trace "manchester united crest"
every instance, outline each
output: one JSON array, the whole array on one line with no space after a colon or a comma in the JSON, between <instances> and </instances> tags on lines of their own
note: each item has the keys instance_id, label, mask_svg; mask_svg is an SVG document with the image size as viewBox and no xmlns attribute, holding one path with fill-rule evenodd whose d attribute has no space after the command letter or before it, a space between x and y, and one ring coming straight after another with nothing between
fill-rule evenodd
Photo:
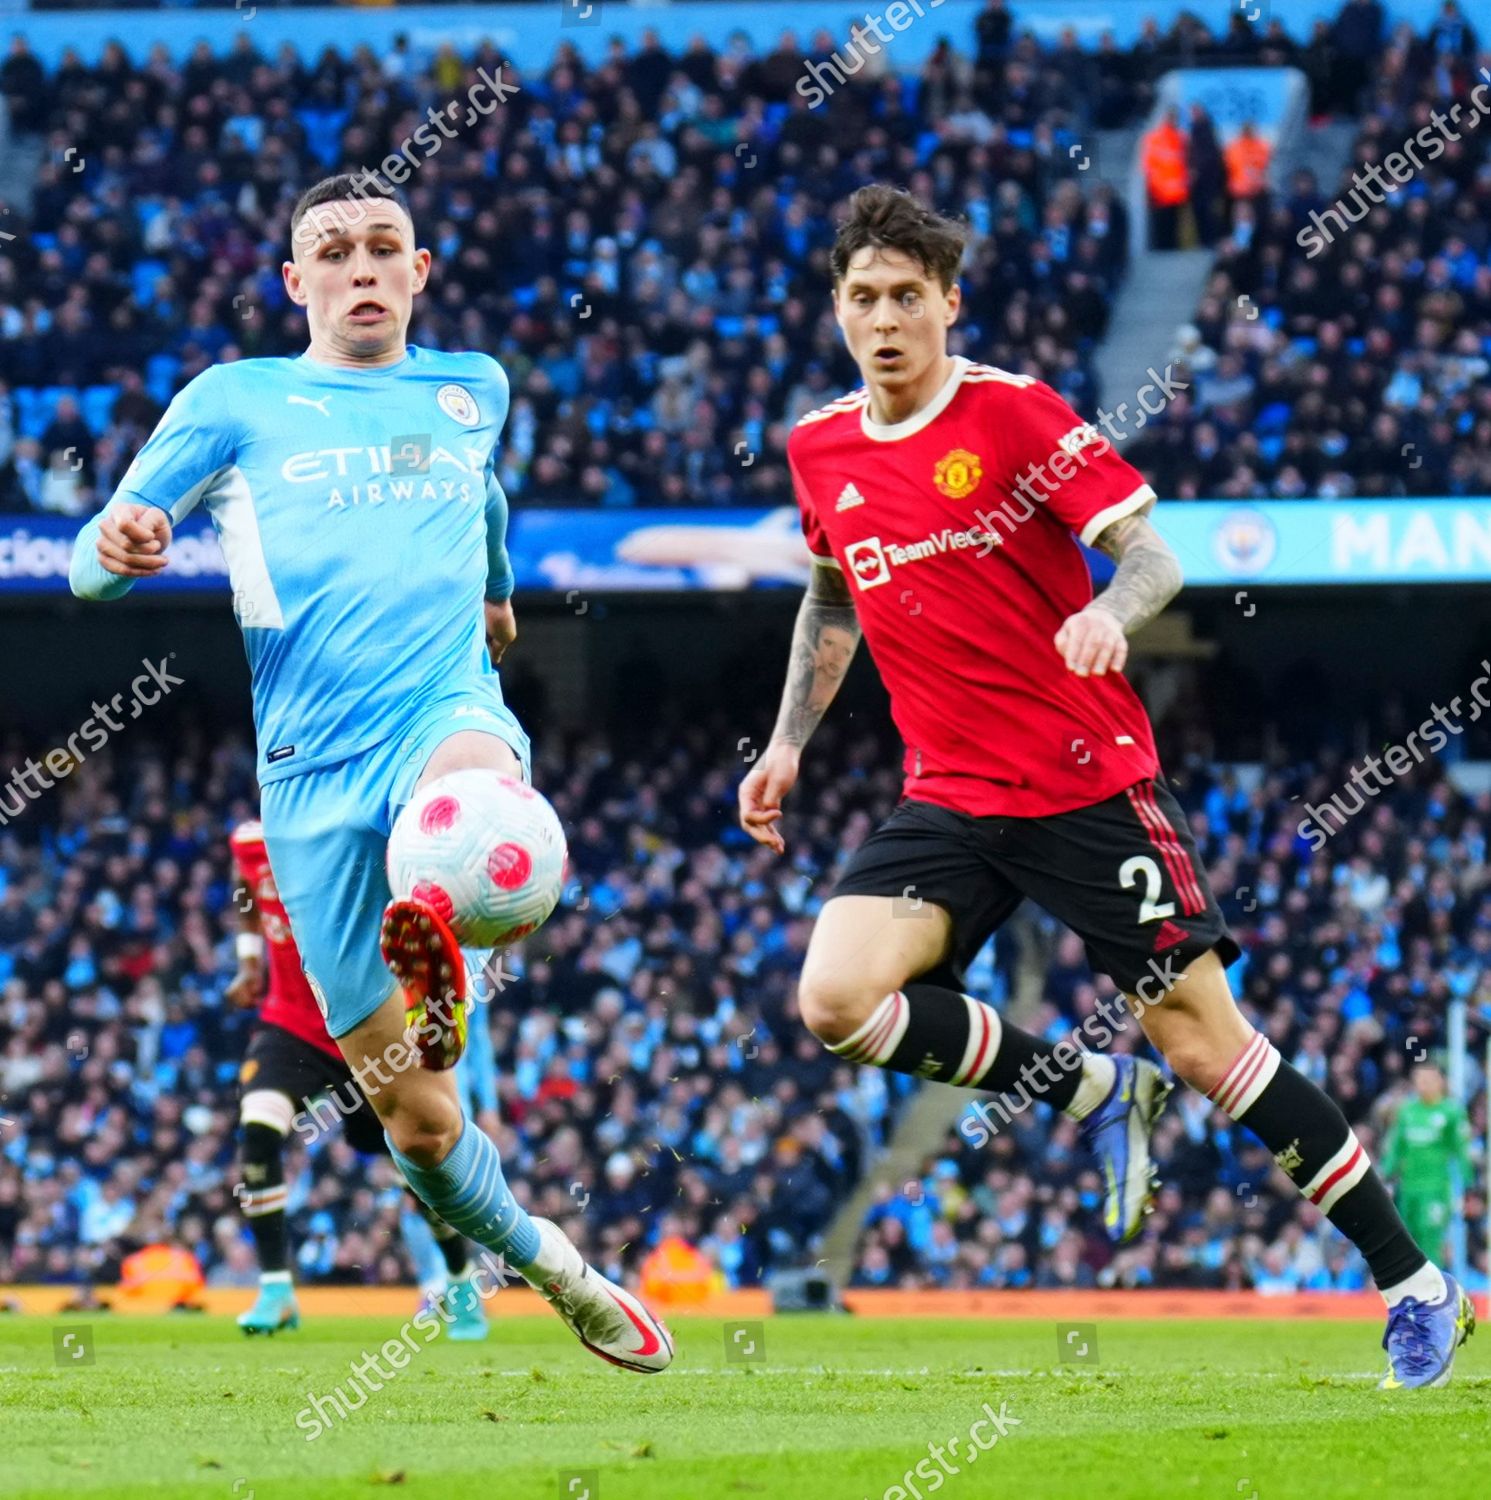
<instances>
[{"instance_id":1,"label":"manchester united crest","mask_svg":"<svg viewBox=\"0 0 1491 1500\"><path fill-rule=\"evenodd\" d=\"M936 463L933 482L941 493L952 499L962 499L972 493L982 477L982 469L978 456L964 449L953 449Z\"/></svg>"},{"instance_id":2,"label":"manchester united crest","mask_svg":"<svg viewBox=\"0 0 1491 1500\"><path fill-rule=\"evenodd\" d=\"M1283 1150L1275 1155L1273 1159L1282 1171L1291 1175L1303 1164L1303 1158L1298 1148L1300 1143L1297 1137Z\"/></svg>"}]
</instances>

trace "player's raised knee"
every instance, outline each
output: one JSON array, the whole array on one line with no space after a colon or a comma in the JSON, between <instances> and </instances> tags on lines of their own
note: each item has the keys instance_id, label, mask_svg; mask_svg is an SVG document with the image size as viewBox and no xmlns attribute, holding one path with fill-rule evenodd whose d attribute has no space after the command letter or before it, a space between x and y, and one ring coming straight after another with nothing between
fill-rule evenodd
<instances>
[{"instance_id":1,"label":"player's raised knee","mask_svg":"<svg viewBox=\"0 0 1491 1500\"><path fill-rule=\"evenodd\" d=\"M1231 1059L1216 1045L1215 1041L1198 1031L1194 1034L1180 1034L1168 1035L1163 1039L1162 1048L1165 1059L1176 1076L1192 1088L1204 1094L1213 1088L1226 1071Z\"/></svg>"},{"instance_id":2,"label":"player's raised knee","mask_svg":"<svg viewBox=\"0 0 1491 1500\"><path fill-rule=\"evenodd\" d=\"M835 974L828 970L810 966L805 969L799 982L798 1001L801 1018L809 1030L828 1047L848 1040L870 1015L889 988L869 985L851 975Z\"/></svg>"},{"instance_id":3,"label":"player's raised knee","mask_svg":"<svg viewBox=\"0 0 1491 1500\"><path fill-rule=\"evenodd\" d=\"M384 1118L385 1129L395 1149L415 1165L421 1167L434 1167L452 1150L461 1134L462 1118L459 1108L451 1101L440 1098L429 1098L409 1107L397 1107Z\"/></svg>"}]
</instances>

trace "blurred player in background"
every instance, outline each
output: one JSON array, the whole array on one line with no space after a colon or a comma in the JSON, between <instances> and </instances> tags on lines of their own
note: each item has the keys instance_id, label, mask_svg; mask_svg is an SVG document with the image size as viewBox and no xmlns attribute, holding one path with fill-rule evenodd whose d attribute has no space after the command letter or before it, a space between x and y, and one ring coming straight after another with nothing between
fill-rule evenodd
<instances>
[{"instance_id":1,"label":"blurred player in background","mask_svg":"<svg viewBox=\"0 0 1491 1500\"><path fill-rule=\"evenodd\" d=\"M1224 970L1241 952L1225 926L1182 811L1163 779L1145 709L1122 674L1130 635L1157 617L1182 586L1179 563L1147 518L1157 496L1139 473L1046 384L947 354L947 333L958 314L965 227L927 211L911 194L879 184L857 190L830 255L835 315L865 386L801 418L788 439L789 463L814 568L794 634L785 689L771 743L738 789L742 827L781 853L781 802L797 780L801 750L834 697L848 664L841 642L867 636L906 747L903 802L855 851L813 930L798 989L803 1021L839 1057L964 1087L1034 1097L1076 1119L1106 1181L1105 1225L1120 1244L1138 1234L1156 1180L1148 1140L1169 1086L1150 1061L1100 1055L1023 1032L965 991L965 968L990 936L1028 896L1082 936L1093 969L1109 974L1173 1071L1264 1142L1281 1168L1363 1255L1388 1305L1386 1388L1444 1384L1475 1316L1468 1296L1415 1243L1341 1110L1238 1011ZM1115 559L1115 575L1098 599L1076 538Z\"/></svg>"},{"instance_id":2,"label":"blurred player in background","mask_svg":"<svg viewBox=\"0 0 1491 1500\"><path fill-rule=\"evenodd\" d=\"M1471 1126L1462 1104L1448 1096L1444 1075L1434 1063L1424 1063L1414 1068L1411 1075L1414 1092L1400 1103L1384 1145L1382 1167L1384 1176L1395 1183L1395 1198L1404 1220L1417 1241L1437 1257L1446 1255L1446 1239L1454 1214L1457 1188L1471 1181Z\"/></svg>"},{"instance_id":3,"label":"blurred player in background","mask_svg":"<svg viewBox=\"0 0 1491 1500\"><path fill-rule=\"evenodd\" d=\"M403 192L366 172L326 177L300 196L290 214L291 257L281 267L287 297L307 312L310 346L297 358L252 358L206 368L179 392L103 512L84 527L73 553L70 584L80 598L114 599L167 566L173 525L203 504L221 540L252 672L261 813L277 884L304 958L308 984L349 1067L388 1070L391 1080L371 1097L401 1172L422 1201L531 1284L593 1354L635 1372L658 1372L673 1359L671 1335L640 1301L590 1267L556 1223L529 1215L510 1191L495 1144L466 1117L449 1070L465 1044L464 960L449 928L427 904L392 900L384 860L395 819L421 786L465 768L530 780L529 739L504 701L494 661L515 637L506 499L494 469L509 402L507 375L486 353L432 351L407 342L414 302L432 273Z\"/></svg>"},{"instance_id":4,"label":"blurred player in background","mask_svg":"<svg viewBox=\"0 0 1491 1500\"><path fill-rule=\"evenodd\" d=\"M260 1290L254 1306L237 1319L246 1333L269 1333L298 1327L300 1316L294 1295L287 1243L284 1147L296 1116L328 1091L337 1104L345 1140L362 1154L389 1154L382 1127L362 1088L329 1035L303 972L300 955L271 871L260 822L241 823L230 836L230 848L242 884L235 896L240 922L237 971L227 990L228 999L242 1006L259 1005L259 1020L240 1071L241 1207L254 1239L260 1266ZM407 1195L439 1250L446 1275L437 1287L422 1275L432 1305L444 1307L449 1337L460 1341L484 1339L488 1323L482 1299L471 1279L475 1269L466 1240L411 1194Z\"/></svg>"}]
</instances>

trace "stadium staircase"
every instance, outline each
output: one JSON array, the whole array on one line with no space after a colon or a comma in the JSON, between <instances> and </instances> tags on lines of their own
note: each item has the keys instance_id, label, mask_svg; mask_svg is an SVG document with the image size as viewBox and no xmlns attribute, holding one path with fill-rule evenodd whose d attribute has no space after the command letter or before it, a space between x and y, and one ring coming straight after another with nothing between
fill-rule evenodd
<instances>
[{"instance_id":1,"label":"stadium staircase","mask_svg":"<svg viewBox=\"0 0 1491 1500\"><path fill-rule=\"evenodd\" d=\"M1213 260L1212 252L1202 249L1162 253L1136 249L1115 299L1107 334L1094 356L1102 408L1115 414L1121 402L1127 402L1132 413L1137 392L1151 378L1146 372L1152 364L1163 375L1163 358L1174 342L1175 329L1192 318ZM1130 202L1142 127L1099 132L1096 167L1099 179ZM1131 234L1131 246L1139 245L1141 238Z\"/></svg>"},{"instance_id":2,"label":"stadium staircase","mask_svg":"<svg viewBox=\"0 0 1491 1500\"><path fill-rule=\"evenodd\" d=\"M858 1232L880 1184L888 1182L899 1186L920 1181L924 1159L940 1146L953 1120L972 1096L967 1091L925 1084L905 1104L888 1147L840 1209L824 1237L820 1253L829 1276L839 1287L846 1285L853 1268L853 1258Z\"/></svg>"},{"instance_id":3,"label":"stadium staircase","mask_svg":"<svg viewBox=\"0 0 1491 1500\"><path fill-rule=\"evenodd\" d=\"M1134 260L1115 300L1107 336L1093 357L1104 411L1115 413L1112 431L1116 447L1135 432L1136 399L1141 388L1152 381L1150 367L1164 377L1166 355L1175 343L1176 330L1193 318L1214 259L1212 250L1202 249L1165 252L1146 251ZM1128 415L1119 413L1123 403L1127 403Z\"/></svg>"},{"instance_id":4,"label":"stadium staircase","mask_svg":"<svg viewBox=\"0 0 1491 1500\"><path fill-rule=\"evenodd\" d=\"M1302 131L1297 139L1290 165L1291 170L1302 168L1312 171L1321 190L1328 198L1334 195L1335 188L1348 164L1359 129L1356 120L1326 122Z\"/></svg>"},{"instance_id":5,"label":"stadium staircase","mask_svg":"<svg viewBox=\"0 0 1491 1500\"><path fill-rule=\"evenodd\" d=\"M43 137L39 135L14 135L11 130L8 110L0 106L0 204L4 204L12 215L29 214L36 177L45 153Z\"/></svg>"},{"instance_id":6,"label":"stadium staircase","mask_svg":"<svg viewBox=\"0 0 1491 1500\"><path fill-rule=\"evenodd\" d=\"M1191 319L1212 261L1211 251L1201 250L1160 254L1137 249L1114 301L1107 336L1094 354L1102 408L1112 412L1126 400L1132 410L1138 389L1150 378L1144 371L1156 362L1163 375L1163 357L1174 341L1174 329ZM1142 131L1140 126L1097 132L1094 168L1098 179L1129 201ZM1131 247L1140 244L1139 236L1131 234Z\"/></svg>"}]
</instances>

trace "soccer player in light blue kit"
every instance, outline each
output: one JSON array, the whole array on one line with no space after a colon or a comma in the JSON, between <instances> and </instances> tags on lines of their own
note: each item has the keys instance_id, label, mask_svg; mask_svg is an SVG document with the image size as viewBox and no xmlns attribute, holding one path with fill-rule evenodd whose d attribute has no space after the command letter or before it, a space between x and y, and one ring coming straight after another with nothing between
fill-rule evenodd
<instances>
[{"instance_id":1,"label":"soccer player in light blue kit","mask_svg":"<svg viewBox=\"0 0 1491 1500\"><path fill-rule=\"evenodd\" d=\"M484 353L441 353L406 344L413 303L431 273L403 194L368 173L324 178L294 205L285 289L308 314L310 345L301 357L249 359L206 369L179 392L104 511L84 527L74 552L70 583L79 597L112 600L167 567L172 525L203 504L223 545L252 673L263 825L275 876L330 1032L373 1103L408 1184L445 1221L499 1256L542 1294L591 1351L622 1367L651 1373L667 1366L674 1350L666 1328L634 1297L593 1270L553 1222L528 1216L508 1190L495 1144L464 1115L450 1070L465 1043L466 977L456 940L437 914L415 901L390 902L384 848L396 815L423 784L474 767L528 780L529 740L503 701L493 661L515 637L505 497L494 475L494 450L509 407L503 369Z\"/></svg>"}]
</instances>

